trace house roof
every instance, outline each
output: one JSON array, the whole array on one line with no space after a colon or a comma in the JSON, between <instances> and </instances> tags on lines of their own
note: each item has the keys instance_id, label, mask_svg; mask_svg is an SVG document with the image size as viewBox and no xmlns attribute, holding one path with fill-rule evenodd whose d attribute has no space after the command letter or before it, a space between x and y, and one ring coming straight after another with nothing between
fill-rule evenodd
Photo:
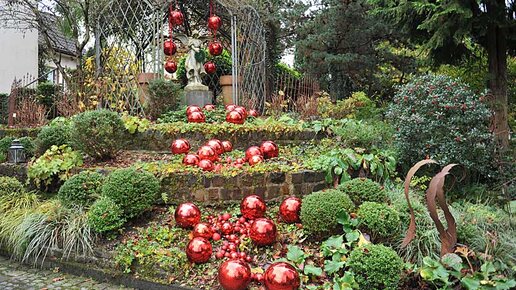
<instances>
[{"instance_id":1,"label":"house roof","mask_svg":"<svg viewBox=\"0 0 516 290\"><path fill-rule=\"evenodd\" d=\"M39 46L47 47L44 35L42 32L43 28L48 35L53 49L60 53L65 54L71 56L77 56L77 51L74 39L68 37L59 29L56 15L44 12L41 12L43 22L40 28L38 39Z\"/></svg>"}]
</instances>

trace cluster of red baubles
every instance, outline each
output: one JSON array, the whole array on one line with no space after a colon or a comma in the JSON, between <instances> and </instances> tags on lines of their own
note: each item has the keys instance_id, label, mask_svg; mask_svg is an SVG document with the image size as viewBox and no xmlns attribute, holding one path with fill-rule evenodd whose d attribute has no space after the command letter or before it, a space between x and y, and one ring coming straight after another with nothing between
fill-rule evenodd
<instances>
[{"instance_id":1,"label":"cluster of red baubles","mask_svg":"<svg viewBox=\"0 0 516 290\"><path fill-rule=\"evenodd\" d=\"M183 24L184 20L184 16L181 11L174 9L173 11L171 6L169 13L169 22L170 38L164 42L163 51L165 55L169 57L174 55L177 51L177 46L174 42L172 38L172 31L174 26L179 26ZM169 58L165 63L164 69L169 73L173 73L177 71L177 63Z\"/></svg>"},{"instance_id":2,"label":"cluster of red baubles","mask_svg":"<svg viewBox=\"0 0 516 290\"><path fill-rule=\"evenodd\" d=\"M253 274L248 263L253 262L253 257L241 250L240 245L242 240L248 237L258 246L265 246L272 245L276 240L277 230L273 221L265 217L266 205L262 198L256 195L251 195L244 198L240 205L241 216L237 218L228 213L217 216L208 216L207 222L201 222L201 213L198 207L191 203L183 203L176 208L174 216L177 225L183 228L192 228L192 238L186 247L186 253L189 260L194 263L206 263L214 253L210 239L217 241L222 240L222 244L215 254L216 259L230 259L221 264L218 273L218 279L222 287L227 290L234 290L245 289L253 281L265 285L266 289L274 290L285 289L298 289L300 285L299 275L294 267L287 263L275 263L268 267L264 274ZM299 215L301 207L301 200L295 197L291 197L284 200L280 207L279 218L285 222L290 223L299 222Z\"/></svg>"},{"instance_id":3,"label":"cluster of red baubles","mask_svg":"<svg viewBox=\"0 0 516 290\"><path fill-rule=\"evenodd\" d=\"M259 117L259 112L253 109L247 110L244 107L235 105L229 105L225 107L227 112L226 117L226 121L230 123L237 124L243 124L248 116ZM188 122L195 123L202 123L206 122L206 118L203 110L207 111L211 111L216 109L215 105L209 104L201 108L198 106L193 105L186 108L186 114Z\"/></svg>"},{"instance_id":4,"label":"cluster of red baubles","mask_svg":"<svg viewBox=\"0 0 516 290\"><path fill-rule=\"evenodd\" d=\"M222 25L222 20L219 16L211 15L208 19L208 27L212 32L214 39L209 43L208 48L209 53L213 56L217 56L221 55L223 51L223 47L221 43L216 40L216 35L218 31ZM215 73L217 68L215 64L211 61L209 61L204 64L204 68L207 74L211 74Z\"/></svg>"}]
</instances>

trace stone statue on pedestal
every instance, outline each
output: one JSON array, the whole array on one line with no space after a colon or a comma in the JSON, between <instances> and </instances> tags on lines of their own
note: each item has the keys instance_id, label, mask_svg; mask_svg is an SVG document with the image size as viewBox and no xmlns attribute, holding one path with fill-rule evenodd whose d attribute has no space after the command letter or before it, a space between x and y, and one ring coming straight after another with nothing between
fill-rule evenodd
<instances>
[{"instance_id":1,"label":"stone statue on pedestal","mask_svg":"<svg viewBox=\"0 0 516 290\"><path fill-rule=\"evenodd\" d=\"M199 35L198 31L194 31L190 37L183 34L176 35L177 37L181 42L181 43L189 48L187 57L185 63L186 74L188 81L185 91L207 91L210 89L202 83L202 79L206 74L204 67L205 57L205 53L202 49L203 45L207 39Z\"/></svg>"}]
</instances>

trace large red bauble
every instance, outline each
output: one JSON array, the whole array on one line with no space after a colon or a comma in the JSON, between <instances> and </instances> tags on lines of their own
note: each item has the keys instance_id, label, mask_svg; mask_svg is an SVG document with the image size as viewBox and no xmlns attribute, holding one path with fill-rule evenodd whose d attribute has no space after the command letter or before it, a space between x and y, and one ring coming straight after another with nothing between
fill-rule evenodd
<instances>
[{"instance_id":1,"label":"large red bauble","mask_svg":"<svg viewBox=\"0 0 516 290\"><path fill-rule=\"evenodd\" d=\"M259 114L257 110L251 109L250 109L248 113L250 115L248 116L259 117Z\"/></svg>"},{"instance_id":2,"label":"large red bauble","mask_svg":"<svg viewBox=\"0 0 516 290\"><path fill-rule=\"evenodd\" d=\"M188 122L193 123L204 123L206 119L204 114L201 112L192 112L191 114L187 115Z\"/></svg>"},{"instance_id":3,"label":"large red bauble","mask_svg":"<svg viewBox=\"0 0 516 290\"><path fill-rule=\"evenodd\" d=\"M216 109L216 106L212 104L208 104L204 106L204 110L208 111L212 111Z\"/></svg>"},{"instance_id":4,"label":"large red bauble","mask_svg":"<svg viewBox=\"0 0 516 290\"><path fill-rule=\"evenodd\" d=\"M245 121L245 119L242 114L238 112L233 110L233 111L228 112L226 116L226 121L230 123L237 124L243 124Z\"/></svg>"},{"instance_id":5,"label":"large red bauble","mask_svg":"<svg viewBox=\"0 0 516 290\"><path fill-rule=\"evenodd\" d=\"M182 25L184 21L184 17L182 13L183 12L181 12L177 10L173 10L175 11L171 11L170 16L172 23L173 24L177 26Z\"/></svg>"},{"instance_id":6,"label":"large red bauble","mask_svg":"<svg viewBox=\"0 0 516 290\"><path fill-rule=\"evenodd\" d=\"M170 56L174 55L177 51L177 47L175 43L171 40L166 40L164 43L164 53L166 56Z\"/></svg>"},{"instance_id":7,"label":"large red bauble","mask_svg":"<svg viewBox=\"0 0 516 290\"><path fill-rule=\"evenodd\" d=\"M203 263L207 262L210 258L212 254L212 246L210 242L206 238L200 237L193 238L188 244L186 251L187 256L190 262L197 263Z\"/></svg>"},{"instance_id":8,"label":"large red bauble","mask_svg":"<svg viewBox=\"0 0 516 290\"><path fill-rule=\"evenodd\" d=\"M233 104L229 105L227 105L226 108L227 111L229 112L234 110L237 106Z\"/></svg>"},{"instance_id":9,"label":"large red bauble","mask_svg":"<svg viewBox=\"0 0 516 290\"><path fill-rule=\"evenodd\" d=\"M226 222L221 226L220 230L223 234L228 235L232 234L234 229L231 223L230 222Z\"/></svg>"},{"instance_id":10,"label":"large red bauble","mask_svg":"<svg viewBox=\"0 0 516 290\"><path fill-rule=\"evenodd\" d=\"M182 161L184 165L191 166L198 165L200 158L195 154L187 154L183 159L183 161Z\"/></svg>"},{"instance_id":11,"label":"large red bauble","mask_svg":"<svg viewBox=\"0 0 516 290\"><path fill-rule=\"evenodd\" d=\"M186 114L187 116L194 112L201 112L202 114L202 110L199 106L191 105L192 106L188 106L186 110Z\"/></svg>"},{"instance_id":12,"label":"large red bauble","mask_svg":"<svg viewBox=\"0 0 516 290\"><path fill-rule=\"evenodd\" d=\"M221 18L215 15L214 15L208 18L208 27L212 30L217 30L221 27L222 23L222 22Z\"/></svg>"},{"instance_id":13,"label":"large red bauble","mask_svg":"<svg viewBox=\"0 0 516 290\"><path fill-rule=\"evenodd\" d=\"M191 203L183 203L178 206L175 211L174 215L176 224L183 228L189 228L193 227L200 222L201 218L201 213L199 209L195 204Z\"/></svg>"},{"instance_id":14,"label":"large red bauble","mask_svg":"<svg viewBox=\"0 0 516 290\"><path fill-rule=\"evenodd\" d=\"M177 64L173 61L167 61L165 64L165 71L171 74L175 73L177 70Z\"/></svg>"},{"instance_id":15,"label":"large red bauble","mask_svg":"<svg viewBox=\"0 0 516 290\"><path fill-rule=\"evenodd\" d=\"M214 149L217 154L219 155L224 153L225 151L223 145L221 141L217 139L211 139L213 140L209 140L206 145Z\"/></svg>"},{"instance_id":16,"label":"large red bauble","mask_svg":"<svg viewBox=\"0 0 516 290\"><path fill-rule=\"evenodd\" d=\"M218 273L218 279L220 284L224 290L243 290L247 288L251 281L251 269L249 265L245 262L237 259L233 259L223 262L219 268Z\"/></svg>"},{"instance_id":17,"label":"large red bauble","mask_svg":"<svg viewBox=\"0 0 516 290\"><path fill-rule=\"evenodd\" d=\"M213 62L209 61L204 64L204 68L207 74L214 74L216 71L216 66Z\"/></svg>"},{"instance_id":18,"label":"large red bauble","mask_svg":"<svg viewBox=\"0 0 516 290\"><path fill-rule=\"evenodd\" d=\"M240 205L240 211L244 218L249 219L253 219L263 217L266 211L266 205L264 201L260 196L256 195L252 195L245 197L242 201Z\"/></svg>"},{"instance_id":19,"label":"large red bauble","mask_svg":"<svg viewBox=\"0 0 516 290\"><path fill-rule=\"evenodd\" d=\"M263 156L259 155L254 155L252 156L248 159L249 165L253 166L260 163L264 161L264 160Z\"/></svg>"},{"instance_id":20,"label":"large red bauble","mask_svg":"<svg viewBox=\"0 0 516 290\"><path fill-rule=\"evenodd\" d=\"M222 141L222 144L225 152L231 152L233 149L232 143L229 141Z\"/></svg>"},{"instance_id":21,"label":"large red bauble","mask_svg":"<svg viewBox=\"0 0 516 290\"><path fill-rule=\"evenodd\" d=\"M205 159L199 161L198 166L205 171L213 171L215 168L215 166L212 161Z\"/></svg>"},{"instance_id":22,"label":"large red bauble","mask_svg":"<svg viewBox=\"0 0 516 290\"><path fill-rule=\"evenodd\" d=\"M245 120L246 117L247 119L248 114L245 108L240 106L238 106L234 108L234 111L236 111L240 113L241 113Z\"/></svg>"},{"instance_id":23,"label":"large red bauble","mask_svg":"<svg viewBox=\"0 0 516 290\"><path fill-rule=\"evenodd\" d=\"M265 159L269 159L271 158L278 157L279 153L279 147L274 142L270 141L266 141L261 144L260 148L262 152Z\"/></svg>"},{"instance_id":24,"label":"large red bauble","mask_svg":"<svg viewBox=\"0 0 516 290\"><path fill-rule=\"evenodd\" d=\"M173 141L171 145L171 152L174 154L184 154L188 153L190 149L190 145L188 141L185 139L178 139L174 141Z\"/></svg>"},{"instance_id":25,"label":"large red bauble","mask_svg":"<svg viewBox=\"0 0 516 290\"><path fill-rule=\"evenodd\" d=\"M221 43L216 41L217 42L210 42L208 49L210 54L213 56L218 56L222 54L223 50L223 48Z\"/></svg>"},{"instance_id":26,"label":"large red bauble","mask_svg":"<svg viewBox=\"0 0 516 290\"><path fill-rule=\"evenodd\" d=\"M278 262L273 264L265 271L264 278L264 284L267 290L294 290L299 289L300 285L300 279L299 274L293 266L288 263L282 262Z\"/></svg>"},{"instance_id":27,"label":"large red bauble","mask_svg":"<svg viewBox=\"0 0 516 290\"><path fill-rule=\"evenodd\" d=\"M250 159L252 156L256 155L263 156L263 154L260 148L261 147L255 146L251 146L246 150L245 155L246 159Z\"/></svg>"},{"instance_id":28,"label":"large red bauble","mask_svg":"<svg viewBox=\"0 0 516 290\"><path fill-rule=\"evenodd\" d=\"M277 233L276 226L272 220L265 218L257 218L251 225L250 229L249 236L254 243L260 246L265 246L273 244L276 240L276 235Z\"/></svg>"},{"instance_id":29,"label":"large red bauble","mask_svg":"<svg viewBox=\"0 0 516 290\"><path fill-rule=\"evenodd\" d=\"M218 155L214 149L212 147L205 145L200 148L198 152L198 155L201 160L209 160L213 162L217 160L218 156Z\"/></svg>"},{"instance_id":30,"label":"large red bauble","mask_svg":"<svg viewBox=\"0 0 516 290\"><path fill-rule=\"evenodd\" d=\"M192 234L193 232L193 237L201 237L209 240L210 239L212 238L214 232L213 231L210 225L206 223L198 223L194 228Z\"/></svg>"},{"instance_id":31,"label":"large red bauble","mask_svg":"<svg viewBox=\"0 0 516 290\"><path fill-rule=\"evenodd\" d=\"M289 197L282 202L279 209L279 217L286 223L299 223L300 221L300 213L302 201L299 198L295 197Z\"/></svg>"}]
</instances>

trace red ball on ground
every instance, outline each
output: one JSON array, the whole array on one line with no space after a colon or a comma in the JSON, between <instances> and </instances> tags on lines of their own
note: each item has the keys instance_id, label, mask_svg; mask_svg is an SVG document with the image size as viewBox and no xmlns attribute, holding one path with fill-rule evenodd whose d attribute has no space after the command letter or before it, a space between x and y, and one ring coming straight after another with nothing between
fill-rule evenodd
<instances>
[{"instance_id":1,"label":"red ball on ground","mask_svg":"<svg viewBox=\"0 0 516 290\"><path fill-rule=\"evenodd\" d=\"M302 202L300 198L294 197L289 197L282 202L279 209L279 217L286 223L297 223L301 222L300 220L300 216L301 204Z\"/></svg>"},{"instance_id":2,"label":"red ball on ground","mask_svg":"<svg viewBox=\"0 0 516 290\"><path fill-rule=\"evenodd\" d=\"M220 140L216 139L212 139L208 141L206 145L211 147L218 155L225 153L224 146L223 148L223 144Z\"/></svg>"},{"instance_id":3,"label":"red ball on ground","mask_svg":"<svg viewBox=\"0 0 516 290\"><path fill-rule=\"evenodd\" d=\"M185 139L178 139L173 141L170 148L172 153L175 154L185 154L189 152L190 148L190 143Z\"/></svg>"},{"instance_id":4,"label":"red ball on ground","mask_svg":"<svg viewBox=\"0 0 516 290\"><path fill-rule=\"evenodd\" d=\"M252 155L250 159L249 157L249 163L252 167L253 166L264 161L264 158L260 155L254 155L253 157Z\"/></svg>"},{"instance_id":5,"label":"red ball on ground","mask_svg":"<svg viewBox=\"0 0 516 290\"><path fill-rule=\"evenodd\" d=\"M278 157L279 153L279 147L274 142L270 141L266 141L261 144L260 149L262 152L265 159L269 159L271 158Z\"/></svg>"},{"instance_id":6,"label":"red ball on ground","mask_svg":"<svg viewBox=\"0 0 516 290\"><path fill-rule=\"evenodd\" d=\"M252 241L257 245L261 246L265 246L273 244L276 240L276 236L277 232L276 227L273 221L269 219L263 218L258 218L251 224L250 231L249 235Z\"/></svg>"},{"instance_id":7,"label":"red ball on ground","mask_svg":"<svg viewBox=\"0 0 516 290\"><path fill-rule=\"evenodd\" d=\"M246 117L247 119L248 114L245 108L241 106L236 106L238 107L235 107L233 111L237 111L237 112L241 113L245 120Z\"/></svg>"},{"instance_id":8,"label":"red ball on ground","mask_svg":"<svg viewBox=\"0 0 516 290\"><path fill-rule=\"evenodd\" d=\"M201 217L201 213L199 209L195 204L191 203L184 203L179 205L176 209L174 214L175 220L177 225L183 228L189 228L193 227L200 222Z\"/></svg>"},{"instance_id":9,"label":"red ball on ground","mask_svg":"<svg viewBox=\"0 0 516 290\"><path fill-rule=\"evenodd\" d=\"M259 117L259 114L257 110L251 109L250 109L248 113L250 115L248 116Z\"/></svg>"},{"instance_id":10,"label":"red ball on ground","mask_svg":"<svg viewBox=\"0 0 516 290\"><path fill-rule=\"evenodd\" d=\"M240 210L243 217L247 219L254 219L258 218L263 217L266 211L266 205L264 201L260 196L256 195L251 195L246 197L242 200L242 201L240 205Z\"/></svg>"},{"instance_id":11,"label":"red ball on ground","mask_svg":"<svg viewBox=\"0 0 516 290\"><path fill-rule=\"evenodd\" d=\"M216 109L216 106L212 104L208 104L204 106L204 110L208 111L212 111Z\"/></svg>"},{"instance_id":12,"label":"red ball on ground","mask_svg":"<svg viewBox=\"0 0 516 290\"><path fill-rule=\"evenodd\" d=\"M246 150L245 155L246 159L248 160L253 156L258 155L263 156L263 152L262 154L260 147L256 146L251 146Z\"/></svg>"},{"instance_id":13,"label":"red ball on ground","mask_svg":"<svg viewBox=\"0 0 516 290\"><path fill-rule=\"evenodd\" d=\"M226 106L226 110L229 112L234 110L237 106L238 105L231 104Z\"/></svg>"},{"instance_id":14,"label":"red ball on ground","mask_svg":"<svg viewBox=\"0 0 516 290\"><path fill-rule=\"evenodd\" d=\"M198 155L201 160L209 160L213 162L217 161L218 155L214 149L212 147L205 145L200 148L198 152Z\"/></svg>"},{"instance_id":15,"label":"red ball on ground","mask_svg":"<svg viewBox=\"0 0 516 290\"><path fill-rule=\"evenodd\" d=\"M187 154L183 159L183 164L189 166L197 166L200 160L200 158L195 154Z\"/></svg>"},{"instance_id":16,"label":"red ball on ground","mask_svg":"<svg viewBox=\"0 0 516 290\"><path fill-rule=\"evenodd\" d=\"M229 141L222 141L222 144L225 152L231 152L233 149L232 143Z\"/></svg>"},{"instance_id":17,"label":"red ball on ground","mask_svg":"<svg viewBox=\"0 0 516 290\"><path fill-rule=\"evenodd\" d=\"M203 263L207 262L210 258L212 254L212 246L210 242L206 239L202 237L196 237L189 242L187 246L186 253L188 258L190 262L197 263Z\"/></svg>"},{"instance_id":18,"label":"red ball on ground","mask_svg":"<svg viewBox=\"0 0 516 290\"><path fill-rule=\"evenodd\" d=\"M201 112L192 112L191 114L187 115L188 122L193 123L204 123L205 121L205 115Z\"/></svg>"},{"instance_id":19,"label":"red ball on ground","mask_svg":"<svg viewBox=\"0 0 516 290\"><path fill-rule=\"evenodd\" d=\"M221 239L221 235L218 233L214 233L212 237L213 240L216 241L220 240Z\"/></svg>"},{"instance_id":20,"label":"red ball on ground","mask_svg":"<svg viewBox=\"0 0 516 290\"><path fill-rule=\"evenodd\" d=\"M186 110L186 114L187 116L194 112L201 112L202 114L202 110L199 106L191 105L192 106L188 106Z\"/></svg>"},{"instance_id":21,"label":"red ball on ground","mask_svg":"<svg viewBox=\"0 0 516 290\"><path fill-rule=\"evenodd\" d=\"M300 279L299 274L293 266L287 263L283 262L278 262L273 264L265 271L263 279L266 289L271 290L294 290L299 289L300 285Z\"/></svg>"},{"instance_id":22,"label":"red ball on ground","mask_svg":"<svg viewBox=\"0 0 516 290\"><path fill-rule=\"evenodd\" d=\"M223 289L228 290L243 290L247 288L251 281L251 269L249 265L245 262L240 260L229 260L221 264L218 271L218 278L219 282Z\"/></svg>"},{"instance_id":23,"label":"red ball on ground","mask_svg":"<svg viewBox=\"0 0 516 290\"><path fill-rule=\"evenodd\" d=\"M204 171L213 171L215 168L215 166L212 161L205 159L199 161L198 166Z\"/></svg>"},{"instance_id":24,"label":"red ball on ground","mask_svg":"<svg viewBox=\"0 0 516 290\"><path fill-rule=\"evenodd\" d=\"M220 230L223 234L228 235L230 235L233 231L233 227L230 222L225 222L222 226Z\"/></svg>"},{"instance_id":25,"label":"red ball on ground","mask_svg":"<svg viewBox=\"0 0 516 290\"><path fill-rule=\"evenodd\" d=\"M211 239L213 235L213 231L211 227L211 226L206 223L198 223L198 224L194 226L193 232L192 232L194 237L201 237L209 240L210 239Z\"/></svg>"},{"instance_id":26,"label":"red ball on ground","mask_svg":"<svg viewBox=\"0 0 516 290\"><path fill-rule=\"evenodd\" d=\"M230 123L237 124L243 124L245 121L245 119L242 114L234 110L229 112L226 115L226 121Z\"/></svg>"}]
</instances>

